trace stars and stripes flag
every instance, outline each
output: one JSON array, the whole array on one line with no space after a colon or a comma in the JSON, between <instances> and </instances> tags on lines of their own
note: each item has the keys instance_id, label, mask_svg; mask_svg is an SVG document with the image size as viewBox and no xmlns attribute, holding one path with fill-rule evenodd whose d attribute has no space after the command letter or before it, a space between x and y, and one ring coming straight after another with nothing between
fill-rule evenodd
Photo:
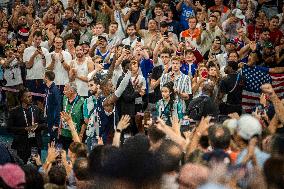
<instances>
[{"instance_id":1,"label":"stars and stripes flag","mask_svg":"<svg viewBox=\"0 0 284 189\"><path fill-rule=\"evenodd\" d=\"M242 107L245 112L251 112L254 107L259 104L259 99L261 92L261 85L267 83L271 83L278 97L282 99L284 96L284 73L280 74L273 74L269 73L269 68L261 67L257 66L251 67L245 65L243 69L242 70L242 74L245 79L245 87L242 93Z\"/></svg>"}]
</instances>

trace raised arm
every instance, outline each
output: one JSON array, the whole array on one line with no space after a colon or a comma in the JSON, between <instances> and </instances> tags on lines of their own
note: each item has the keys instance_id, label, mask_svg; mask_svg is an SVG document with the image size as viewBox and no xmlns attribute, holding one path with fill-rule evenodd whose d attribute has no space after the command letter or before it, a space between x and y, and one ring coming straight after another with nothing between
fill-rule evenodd
<instances>
[{"instance_id":1,"label":"raised arm","mask_svg":"<svg viewBox=\"0 0 284 189\"><path fill-rule=\"evenodd\" d=\"M265 84L261 86L261 88L264 94L268 95L271 102L273 103L276 115L279 121L283 124L284 124L284 107L283 102L279 99L274 90L275 89L273 89L271 84Z\"/></svg>"}]
</instances>

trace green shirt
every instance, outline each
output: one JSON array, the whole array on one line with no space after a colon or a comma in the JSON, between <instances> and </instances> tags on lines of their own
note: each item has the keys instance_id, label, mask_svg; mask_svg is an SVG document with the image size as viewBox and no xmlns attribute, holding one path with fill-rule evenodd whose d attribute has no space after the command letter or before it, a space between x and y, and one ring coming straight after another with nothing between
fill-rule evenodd
<instances>
[{"instance_id":1,"label":"green shirt","mask_svg":"<svg viewBox=\"0 0 284 189\"><path fill-rule=\"evenodd\" d=\"M67 97L65 95L63 98L63 111L67 112L70 114L71 114L72 119L76 127L77 132L79 133L83 123L84 125L83 110L84 98L78 96L70 103ZM72 138L72 135L70 129L68 125L64 123L62 123L62 128L61 135L65 137L69 137Z\"/></svg>"}]
</instances>

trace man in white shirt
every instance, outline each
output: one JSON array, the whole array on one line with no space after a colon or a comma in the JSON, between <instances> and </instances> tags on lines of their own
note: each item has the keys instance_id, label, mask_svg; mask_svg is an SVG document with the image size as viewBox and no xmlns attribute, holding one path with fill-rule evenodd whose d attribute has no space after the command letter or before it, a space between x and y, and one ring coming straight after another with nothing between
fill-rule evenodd
<instances>
[{"instance_id":1,"label":"man in white shirt","mask_svg":"<svg viewBox=\"0 0 284 189\"><path fill-rule=\"evenodd\" d=\"M116 22L111 22L109 28L109 32L108 36L107 40L108 38L108 43L109 49L118 45L121 43L121 39L119 35L118 34L118 23Z\"/></svg>"},{"instance_id":2,"label":"man in white shirt","mask_svg":"<svg viewBox=\"0 0 284 189\"><path fill-rule=\"evenodd\" d=\"M52 52L50 54L52 60L51 60L50 64L47 64L47 69L53 71L55 74L55 78L54 82L63 94L64 85L69 82L69 73L70 67L69 65L72 59L72 57L70 53L62 49L63 45L63 41L62 37L59 37L59 36L55 38L54 43L55 50Z\"/></svg>"},{"instance_id":3,"label":"man in white shirt","mask_svg":"<svg viewBox=\"0 0 284 189\"><path fill-rule=\"evenodd\" d=\"M77 86L77 91L79 95L83 97L87 97L88 95L88 74L92 72L94 69L94 64L90 59L85 56L82 46L80 46L80 45L76 47L76 57L75 59L71 61L70 68L71 66L69 73L70 81L75 81L75 82Z\"/></svg>"},{"instance_id":4,"label":"man in white shirt","mask_svg":"<svg viewBox=\"0 0 284 189\"><path fill-rule=\"evenodd\" d=\"M136 29L134 24L129 24L127 27L126 32L127 30L128 37L122 40L122 44L131 46L133 48L135 47L137 42L140 42L143 47L144 45L144 40L137 36L136 33Z\"/></svg>"},{"instance_id":5,"label":"man in white shirt","mask_svg":"<svg viewBox=\"0 0 284 189\"><path fill-rule=\"evenodd\" d=\"M40 46L43 37L41 31L35 31L33 35L33 45L25 49L23 55L23 60L26 65L27 72L26 79L26 85L30 92L33 92L43 94L45 93L45 86L43 82L46 64L51 62L51 58L49 53L47 49L43 47ZM34 96L34 101L40 102L39 101L43 102L44 98L38 96Z\"/></svg>"}]
</instances>

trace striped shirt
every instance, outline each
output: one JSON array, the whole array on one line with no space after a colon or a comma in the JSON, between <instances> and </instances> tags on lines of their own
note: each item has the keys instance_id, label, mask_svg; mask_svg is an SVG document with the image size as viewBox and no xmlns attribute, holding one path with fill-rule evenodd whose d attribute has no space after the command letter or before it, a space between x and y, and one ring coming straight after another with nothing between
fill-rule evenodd
<instances>
[{"instance_id":1,"label":"striped shirt","mask_svg":"<svg viewBox=\"0 0 284 189\"><path fill-rule=\"evenodd\" d=\"M180 74L177 76L175 76L174 83L174 88L181 93L192 94L191 83L190 77L189 76L184 74L181 71ZM171 81L171 73L167 73L162 75L161 80L160 88L161 88L167 83Z\"/></svg>"},{"instance_id":2,"label":"striped shirt","mask_svg":"<svg viewBox=\"0 0 284 189\"><path fill-rule=\"evenodd\" d=\"M184 74L181 71L180 74L177 76L175 76L174 83L174 89L175 89L181 93L192 94L191 83L190 77L189 76ZM171 72L169 73L163 74L161 78L160 88L161 88L167 83L171 81ZM181 103L183 108L183 112L185 112L186 108L186 106L185 101L178 96L177 97L177 101L178 99Z\"/></svg>"}]
</instances>

